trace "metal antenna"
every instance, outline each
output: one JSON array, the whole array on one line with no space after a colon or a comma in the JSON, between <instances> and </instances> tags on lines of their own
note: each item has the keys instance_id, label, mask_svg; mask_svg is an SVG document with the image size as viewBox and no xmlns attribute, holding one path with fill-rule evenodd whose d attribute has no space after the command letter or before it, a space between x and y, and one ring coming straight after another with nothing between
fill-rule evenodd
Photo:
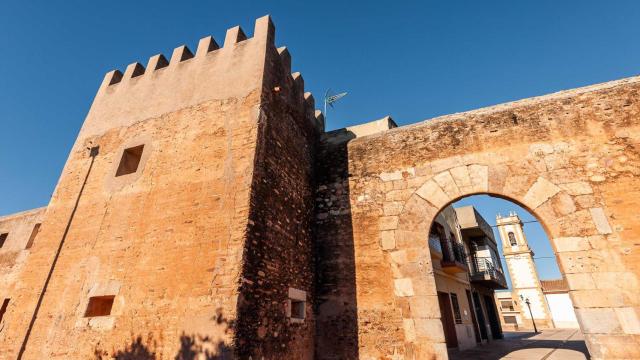
<instances>
[{"instance_id":1,"label":"metal antenna","mask_svg":"<svg viewBox=\"0 0 640 360\"><path fill-rule=\"evenodd\" d=\"M325 94L324 99L324 113L325 123L326 121L328 116L327 115L327 105L329 105L332 109L333 107L333 103L337 101L348 94L347 92L343 92L338 94L332 95L330 95L330 89L328 89Z\"/></svg>"}]
</instances>

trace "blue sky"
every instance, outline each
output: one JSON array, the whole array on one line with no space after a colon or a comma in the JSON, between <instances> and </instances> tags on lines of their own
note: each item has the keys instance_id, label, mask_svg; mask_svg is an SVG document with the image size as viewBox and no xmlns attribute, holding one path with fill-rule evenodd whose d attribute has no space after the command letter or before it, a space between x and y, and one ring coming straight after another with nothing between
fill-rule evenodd
<instances>
[{"instance_id":1,"label":"blue sky","mask_svg":"<svg viewBox=\"0 0 640 360\"><path fill-rule=\"evenodd\" d=\"M302 72L307 88L319 98L328 89L350 92L328 116L328 130L368 121L390 114L401 126L440 115L635 75L640 68L640 1L417 1L413 2L333 1L186 1L182 2L142 1L24 1L4 0L0 6L0 104L0 215L46 205L53 190L70 149L104 74L114 68L124 69L130 62L139 61L145 65L150 56L162 52L169 57L173 48L186 43L193 50L199 39L211 34L222 43L226 29L238 24L251 34L254 18L271 13L276 24L278 45L287 45L292 53L294 70Z\"/></svg>"}]
</instances>

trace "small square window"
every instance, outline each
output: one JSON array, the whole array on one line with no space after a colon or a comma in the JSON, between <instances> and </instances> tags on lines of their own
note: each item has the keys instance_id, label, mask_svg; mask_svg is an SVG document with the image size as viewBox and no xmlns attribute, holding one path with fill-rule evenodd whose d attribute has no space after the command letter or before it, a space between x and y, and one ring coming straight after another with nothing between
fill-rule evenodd
<instances>
[{"instance_id":1,"label":"small square window","mask_svg":"<svg viewBox=\"0 0 640 360\"><path fill-rule=\"evenodd\" d=\"M0 249L3 246L8 236L8 233L1 233L0 236Z\"/></svg>"},{"instance_id":2,"label":"small square window","mask_svg":"<svg viewBox=\"0 0 640 360\"><path fill-rule=\"evenodd\" d=\"M25 247L25 249L27 249L31 248L36 237L39 232L41 224L40 223L36 223L34 227L31 234L29 239Z\"/></svg>"},{"instance_id":3,"label":"small square window","mask_svg":"<svg viewBox=\"0 0 640 360\"><path fill-rule=\"evenodd\" d=\"M133 173L137 171L142 156L144 145L140 145L134 147L128 148L124 150L116 173L116 177Z\"/></svg>"},{"instance_id":4,"label":"small square window","mask_svg":"<svg viewBox=\"0 0 640 360\"><path fill-rule=\"evenodd\" d=\"M289 295L288 304L287 315L292 323L303 323L306 317L306 292L304 291L292 288L289 288Z\"/></svg>"},{"instance_id":5,"label":"small square window","mask_svg":"<svg viewBox=\"0 0 640 360\"><path fill-rule=\"evenodd\" d=\"M304 320L305 318L306 313L305 308L306 303L305 301L297 300L291 300L291 319Z\"/></svg>"},{"instance_id":6,"label":"small square window","mask_svg":"<svg viewBox=\"0 0 640 360\"><path fill-rule=\"evenodd\" d=\"M97 296L89 298L89 302L84 317L91 317L106 316L110 315L112 308L115 296L113 295L109 295L105 296Z\"/></svg>"}]
</instances>

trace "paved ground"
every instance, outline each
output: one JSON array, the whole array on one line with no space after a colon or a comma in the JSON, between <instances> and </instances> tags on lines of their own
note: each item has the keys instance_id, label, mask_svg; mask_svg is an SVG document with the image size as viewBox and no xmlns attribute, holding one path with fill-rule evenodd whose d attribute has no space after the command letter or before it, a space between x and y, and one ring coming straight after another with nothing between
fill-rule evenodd
<instances>
[{"instance_id":1,"label":"paved ground","mask_svg":"<svg viewBox=\"0 0 640 360\"><path fill-rule=\"evenodd\" d=\"M537 334L530 332L504 332L505 338L501 340L496 341L467 350L461 351L450 352L449 356L451 360L482 359L492 360L497 359L558 360L579 360L590 359L583 337L580 331L576 329L549 329Z\"/></svg>"}]
</instances>

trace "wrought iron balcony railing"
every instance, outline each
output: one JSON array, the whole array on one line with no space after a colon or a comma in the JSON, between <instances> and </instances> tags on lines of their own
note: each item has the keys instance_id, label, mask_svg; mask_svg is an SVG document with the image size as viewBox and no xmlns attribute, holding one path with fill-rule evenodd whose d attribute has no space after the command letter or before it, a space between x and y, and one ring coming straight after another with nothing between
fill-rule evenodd
<instances>
[{"instance_id":1,"label":"wrought iron balcony railing","mask_svg":"<svg viewBox=\"0 0 640 360\"><path fill-rule=\"evenodd\" d=\"M494 282L501 287L506 288L506 280L504 275L501 269L495 266L493 262L490 258L482 257L472 257L469 262L469 271L472 281L485 281Z\"/></svg>"}]
</instances>

